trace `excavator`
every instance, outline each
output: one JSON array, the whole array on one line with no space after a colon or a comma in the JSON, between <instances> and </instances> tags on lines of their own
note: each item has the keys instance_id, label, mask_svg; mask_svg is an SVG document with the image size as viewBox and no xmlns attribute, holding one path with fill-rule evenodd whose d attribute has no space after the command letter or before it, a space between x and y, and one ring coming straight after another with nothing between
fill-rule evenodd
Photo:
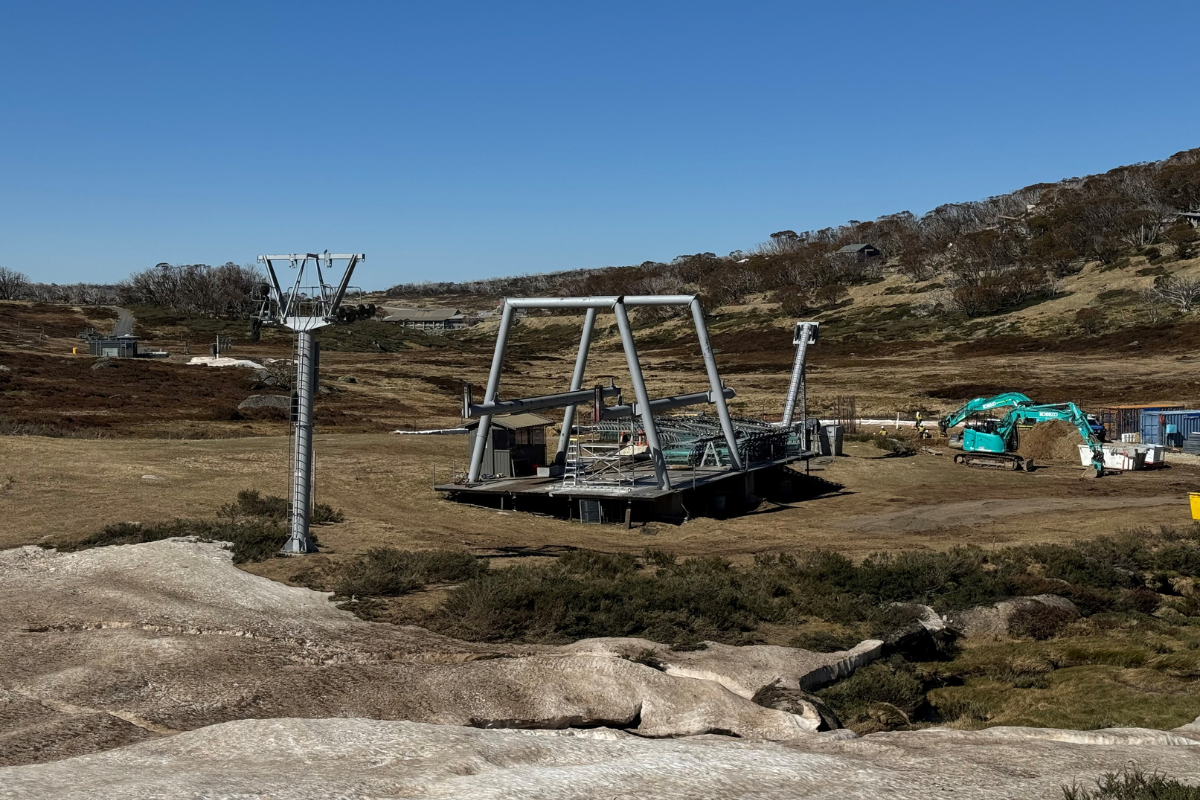
<instances>
[{"instance_id":1,"label":"excavator","mask_svg":"<svg viewBox=\"0 0 1200 800\"><path fill-rule=\"evenodd\" d=\"M960 440L951 440L951 447L960 446L963 452L954 456L955 463L986 468L1032 471L1034 462L1015 453L1017 426L1022 423L1062 420L1074 425L1093 453L1089 468L1098 478L1104 474L1102 446L1086 414L1073 403L1037 404L1019 392L1009 392L989 398L975 398L938 422L942 434L976 414L994 409L1012 406L1012 410L998 421L988 420L980 427L967 426Z\"/></svg>"}]
</instances>

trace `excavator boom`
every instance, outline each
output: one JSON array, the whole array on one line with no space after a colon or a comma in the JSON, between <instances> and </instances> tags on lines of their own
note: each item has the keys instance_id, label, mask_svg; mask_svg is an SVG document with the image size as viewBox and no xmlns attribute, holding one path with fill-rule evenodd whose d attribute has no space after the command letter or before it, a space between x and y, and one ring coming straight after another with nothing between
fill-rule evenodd
<instances>
[{"instance_id":1,"label":"excavator boom","mask_svg":"<svg viewBox=\"0 0 1200 800\"><path fill-rule=\"evenodd\" d=\"M943 435L949 429L961 423L974 414L1008 406L1032 405L1032 400L1022 393L1016 392L1007 392L988 398L981 397L973 399L939 421L938 425Z\"/></svg>"},{"instance_id":2,"label":"excavator boom","mask_svg":"<svg viewBox=\"0 0 1200 800\"><path fill-rule=\"evenodd\" d=\"M977 413L1007 406L1013 407L996 426L994 431L965 430L962 439L963 453L955 457L956 463L1006 469L1030 469L1032 462L1013 453L1016 427L1021 423L1060 420L1073 424L1092 451L1091 467L1097 476L1103 475L1103 449L1084 412L1073 403L1036 404L1020 392L1009 392L989 398L975 398L938 422L943 433Z\"/></svg>"}]
</instances>

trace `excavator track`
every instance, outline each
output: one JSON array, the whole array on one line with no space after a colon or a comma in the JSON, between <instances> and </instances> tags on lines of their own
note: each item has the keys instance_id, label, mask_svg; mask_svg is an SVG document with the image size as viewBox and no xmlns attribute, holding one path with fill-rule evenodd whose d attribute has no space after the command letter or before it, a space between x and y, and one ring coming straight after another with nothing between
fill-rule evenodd
<instances>
[{"instance_id":1,"label":"excavator track","mask_svg":"<svg viewBox=\"0 0 1200 800\"><path fill-rule=\"evenodd\" d=\"M1022 470L1026 472L1032 471L1034 466L1032 459L1028 459L1021 456L1010 454L999 454L972 452L968 453L958 453L953 457L956 464L980 468L1013 471Z\"/></svg>"}]
</instances>

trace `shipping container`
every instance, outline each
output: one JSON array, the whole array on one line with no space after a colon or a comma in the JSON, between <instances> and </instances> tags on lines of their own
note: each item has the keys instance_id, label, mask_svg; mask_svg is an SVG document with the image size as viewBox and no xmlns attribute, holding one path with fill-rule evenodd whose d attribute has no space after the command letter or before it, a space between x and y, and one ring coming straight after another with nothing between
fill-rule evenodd
<instances>
[{"instance_id":1,"label":"shipping container","mask_svg":"<svg viewBox=\"0 0 1200 800\"><path fill-rule=\"evenodd\" d=\"M1180 404L1164 403L1121 405L1099 409L1098 418L1105 429L1105 438L1109 441L1121 441L1122 434L1138 433L1142 430L1140 426L1143 412L1157 412L1183 410L1184 406Z\"/></svg>"},{"instance_id":2,"label":"shipping container","mask_svg":"<svg viewBox=\"0 0 1200 800\"><path fill-rule=\"evenodd\" d=\"M1142 410L1140 421L1141 443L1146 444L1155 444L1179 448L1191 433L1200 431L1200 410ZM1168 426L1173 426L1173 430L1168 434Z\"/></svg>"}]
</instances>

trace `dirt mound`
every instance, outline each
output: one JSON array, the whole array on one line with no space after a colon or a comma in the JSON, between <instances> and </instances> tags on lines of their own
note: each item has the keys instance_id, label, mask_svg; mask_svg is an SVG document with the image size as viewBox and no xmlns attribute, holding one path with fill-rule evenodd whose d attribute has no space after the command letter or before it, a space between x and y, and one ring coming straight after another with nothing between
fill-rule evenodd
<instances>
[{"instance_id":1,"label":"dirt mound","mask_svg":"<svg viewBox=\"0 0 1200 800\"><path fill-rule=\"evenodd\" d=\"M1017 454L1037 460L1058 460L1078 462L1079 456L1078 446L1085 443L1082 437L1072 424L1063 421L1055 420L1035 424L1032 428L1019 430Z\"/></svg>"}]
</instances>

